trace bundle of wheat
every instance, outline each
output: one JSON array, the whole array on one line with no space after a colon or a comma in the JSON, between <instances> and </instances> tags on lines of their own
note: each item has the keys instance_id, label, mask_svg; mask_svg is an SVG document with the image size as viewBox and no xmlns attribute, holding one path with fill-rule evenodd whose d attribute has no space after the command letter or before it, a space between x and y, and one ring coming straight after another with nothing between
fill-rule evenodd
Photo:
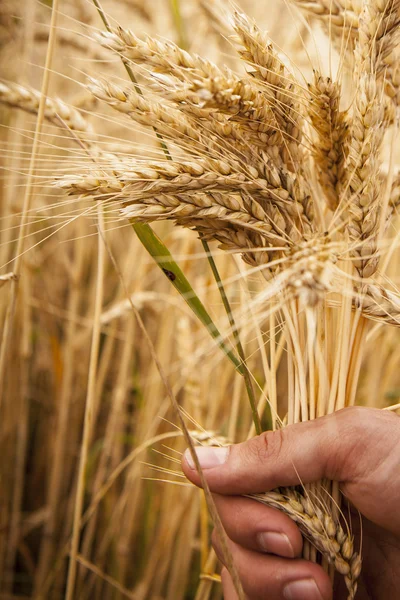
<instances>
[{"instance_id":1,"label":"bundle of wheat","mask_svg":"<svg viewBox=\"0 0 400 600\"><path fill-rule=\"evenodd\" d=\"M97 176L91 172L58 182L71 194L89 194L122 204L122 214L137 223L169 219L182 226L195 229L204 240L217 240L222 248L241 253L247 263L259 267L274 287L274 297L287 327L287 345L293 353L292 392L288 409L287 423L314 417L353 404L365 326L359 311L351 312L352 305L368 317L398 323L397 297L370 278L377 272L380 255L377 248L393 212L387 192L396 186L387 176L387 185L382 184L382 161L380 152L385 131L390 127L392 111L385 106L397 102L396 80L393 76L393 55L398 45L398 2L365 2L357 13L335 4L337 19L328 21L345 37L350 23L353 48L355 98L347 110L340 109L341 85L315 70L313 82L304 87L295 77L265 34L243 14L234 13L232 22L240 57L250 66L244 77L185 51L171 43L149 38L139 39L133 32L118 28L95 37L104 46L142 70L144 81L151 81L151 92L141 83L141 94L133 87L92 79L88 88L98 98L135 121L154 126L168 143L170 153L164 161L122 164ZM289 490L261 496L258 500L283 509L300 525L306 537L345 576L350 598L354 598L361 560L351 540L340 527L332 505L333 517L320 514L307 497ZM325 18L333 13L330 5L304 3L303 8ZM333 369L328 361L324 337L329 339L337 355ZM318 182L311 179L313 161L318 169ZM339 305L336 318L329 302L335 300Z\"/></svg>"},{"instance_id":2,"label":"bundle of wheat","mask_svg":"<svg viewBox=\"0 0 400 600\"><path fill-rule=\"evenodd\" d=\"M96 42L122 59L129 73L139 78L125 85L90 77L87 89L98 100L135 123L154 128L165 153L156 160L138 159L101 151L82 115L58 100L47 99L43 115L57 125L71 130L92 161L78 173L58 177L55 185L73 196L96 200L100 209L118 206L121 216L135 224L168 220L197 232L204 243L216 241L221 249L241 254L251 274L262 273L265 282L250 306L262 322L266 317L273 332L278 324L284 332L280 343L286 350L287 402L278 402L276 391L278 342L271 334L268 396L274 427L309 420L354 404L369 321L400 325L400 301L395 289L384 278L388 263L381 258L391 243L390 226L399 202L393 155L386 170L381 147L387 131L396 136L400 85L398 61L400 6L398 0L367 0L360 2L294 0L296 6L324 24L341 50L342 68L336 81L315 67L312 79L304 84L267 35L243 13L231 14L231 39L247 69L243 75L215 64L168 41L140 36L119 26L93 35ZM305 545L305 556L317 561L317 551L345 577L350 600L355 597L362 562L353 538L340 524L339 487L326 481L303 490L281 489L253 497L258 501L285 511L298 525L311 546ZM35 113L40 97L25 87L0 85L0 101ZM172 281L181 276L170 267L163 269ZM241 325L250 317L247 311L239 316ZM344 106L350 89L351 102Z\"/></svg>"}]
</instances>

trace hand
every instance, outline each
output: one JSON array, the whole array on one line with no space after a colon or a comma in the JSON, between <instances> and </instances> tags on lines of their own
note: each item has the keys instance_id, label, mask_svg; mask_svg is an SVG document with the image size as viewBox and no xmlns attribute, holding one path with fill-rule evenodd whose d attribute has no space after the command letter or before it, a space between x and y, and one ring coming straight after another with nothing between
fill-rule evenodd
<instances>
[{"instance_id":1,"label":"hand","mask_svg":"<svg viewBox=\"0 0 400 600\"><path fill-rule=\"evenodd\" d=\"M356 600L394 600L400 596L400 418L396 415L375 409L349 408L316 420L289 426L282 430L267 432L246 442L226 448L202 447L196 449L207 481L212 492L223 524L229 538L230 547L245 593L250 600L345 600L347 596L343 580L338 576L333 591L329 577L320 566L301 559L302 539L297 526L284 514L240 495L265 492L281 486L292 486L319 481L324 478L340 482L340 489L351 505L351 526L355 536L355 548L359 548L361 512L363 568ZM225 600L237 600L230 574L223 568L222 579ZM183 469L187 477L199 486L200 480L187 450L183 460ZM218 541L213 535L213 545L221 559Z\"/></svg>"}]
</instances>

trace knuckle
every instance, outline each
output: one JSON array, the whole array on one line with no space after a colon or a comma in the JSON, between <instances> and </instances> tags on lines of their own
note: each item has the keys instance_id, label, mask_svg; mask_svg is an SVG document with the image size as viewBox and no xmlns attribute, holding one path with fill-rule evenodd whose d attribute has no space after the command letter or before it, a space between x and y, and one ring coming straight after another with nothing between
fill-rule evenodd
<instances>
[{"instance_id":1,"label":"knuckle","mask_svg":"<svg viewBox=\"0 0 400 600\"><path fill-rule=\"evenodd\" d=\"M336 444L337 452L333 453L329 456L329 470L337 480L346 481L354 480L364 475L365 471L371 469L371 449L374 445L372 442L376 437L379 430L379 425L377 419L381 411L374 409L357 406L346 408L336 413Z\"/></svg>"},{"instance_id":2,"label":"knuckle","mask_svg":"<svg viewBox=\"0 0 400 600\"><path fill-rule=\"evenodd\" d=\"M283 430L277 430L275 431L271 431L265 432L252 440L249 441L247 445L247 459L252 462L256 461L262 463L276 459L281 454L284 443L284 437Z\"/></svg>"}]
</instances>

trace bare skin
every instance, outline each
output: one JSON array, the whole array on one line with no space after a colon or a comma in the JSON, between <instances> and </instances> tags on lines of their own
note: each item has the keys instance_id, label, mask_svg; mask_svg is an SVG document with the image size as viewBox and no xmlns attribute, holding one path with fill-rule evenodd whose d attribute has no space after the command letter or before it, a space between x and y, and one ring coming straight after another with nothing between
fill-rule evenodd
<instances>
[{"instance_id":1,"label":"bare skin","mask_svg":"<svg viewBox=\"0 0 400 600\"><path fill-rule=\"evenodd\" d=\"M301 559L302 539L296 525L285 515L240 495L264 492L280 486L288 486L314 482L327 478L340 482L340 488L350 504L353 530L356 534L356 545L362 517L363 569L359 585L358 600L394 600L400 597L400 417L390 413L368 408L349 408L311 422L292 425L281 431L265 433L244 443L225 448L198 448L198 454L209 486L214 495L217 508L230 541L230 547L248 600L346 600L347 596L343 583L339 577L333 589L329 578L320 566ZM225 600L238 600L229 572L223 568L222 581ZM196 485L200 485L199 475L191 465L190 455L186 451L183 461L183 469L187 477ZM218 541L214 535L213 545L223 563Z\"/></svg>"}]
</instances>

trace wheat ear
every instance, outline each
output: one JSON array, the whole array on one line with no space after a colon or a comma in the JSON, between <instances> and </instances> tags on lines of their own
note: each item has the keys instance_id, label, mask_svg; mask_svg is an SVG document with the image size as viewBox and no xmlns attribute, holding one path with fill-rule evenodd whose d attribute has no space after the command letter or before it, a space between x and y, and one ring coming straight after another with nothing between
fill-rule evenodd
<instances>
[{"instance_id":1,"label":"wheat ear","mask_svg":"<svg viewBox=\"0 0 400 600\"><path fill-rule=\"evenodd\" d=\"M92 130L91 125L87 122L79 111L57 98L51 98L47 97L45 102L44 117L53 124L59 126L63 123L70 129L75 132L85 132L90 133ZM0 81L0 102L6 105L14 108L18 108L36 115L38 110L41 95L39 91L17 84L7 84Z\"/></svg>"},{"instance_id":2,"label":"wheat ear","mask_svg":"<svg viewBox=\"0 0 400 600\"><path fill-rule=\"evenodd\" d=\"M371 0L366 3L360 18L359 36L355 51L357 70L357 93L355 98L353 119L347 138L345 173L345 193L342 199L348 211L349 222L348 227L350 238L355 245L356 266L361 277L370 277L376 272L379 261L376 253L380 219L380 197L381 189L379 181L380 167L379 155L384 135L385 110L382 100L382 86L378 84L377 74L382 64L381 52L385 57L391 46L391 41L395 31L393 23L393 11L398 9L398 0L385 1ZM382 29L383 22L388 29L387 34Z\"/></svg>"},{"instance_id":3,"label":"wheat ear","mask_svg":"<svg viewBox=\"0 0 400 600\"><path fill-rule=\"evenodd\" d=\"M354 549L354 542L352 536L344 531L339 522L335 522L330 515L321 509L305 495L291 488L283 488L262 494L251 495L250 497L270 507L278 509L288 515L298 526L303 535L335 568L344 577L348 593L348 600L353 600L357 590L357 583L361 570L361 557Z\"/></svg>"},{"instance_id":4,"label":"wheat ear","mask_svg":"<svg viewBox=\"0 0 400 600\"><path fill-rule=\"evenodd\" d=\"M252 77L257 79L264 94L266 103L270 105L275 117L277 130L281 133L280 144L282 148L282 159L284 163L294 161L299 162L301 157L300 147L301 137L301 114L300 105L298 99L300 92L296 91L297 83L289 71L266 33L260 30L254 21L250 21L247 16L241 13L235 12L233 16L239 55L246 62L250 65L251 69L250 73Z\"/></svg>"},{"instance_id":5,"label":"wheat ear","mask_svg":"<svg viewBox=\"0 0 400 600\"><path fill-rule=\"evenodd\" d=\"M399 327L400 325L400 298L398 294L389 290L378 284L366 284L363 288L355 303L361 308L363 314L370 319Z\"/></svg>"},{"instance_id":6,"label":"wheat ear","mask_svg":"<svg viewBox=\"0 0 400 600\"><path fill-rule=\"evenodd\" d=\"M340 181L343 168L344 155L343 146L347 130L346 113L341 111L339 106L341 94L340 84L332 81L329 77L323 77L318 71L314 71L314 82L309 85L310 100L308 110L310 119L316 134L316 139L313 145L314 151L314 159L318 169L318 176L321 187L324 191L329 208L334 211L339 204L338 185Z\"/></svg>"},{"instance_id":7,"label":"wheat ear","mask_svg":"<svg viewBox=\"0 0 400 600\"><path fill-rule=\"evenodd\" d=\"M330 22L335 27L352 27L357 28L359 16L362 6L361 2L349 0L292 0L293 4L314 18L324 22L327 26Z\"/></svg>"}]
</instances>

